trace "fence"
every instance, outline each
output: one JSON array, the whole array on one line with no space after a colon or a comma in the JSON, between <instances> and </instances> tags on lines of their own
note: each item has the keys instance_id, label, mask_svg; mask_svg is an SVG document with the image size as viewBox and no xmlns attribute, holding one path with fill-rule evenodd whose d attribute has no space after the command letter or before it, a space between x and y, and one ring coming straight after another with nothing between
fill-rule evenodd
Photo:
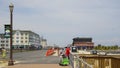
<instances>
[{"instance_id":1,"label":"fence","mask_svg":"<svg viewBox=\"0 0 120 68\"><path fill-rule=\"evenodd\" d=\"M70 64L72 68L93 68L92 65L91 65L86 62L81 58L78 57L80 56L70 54Z\"/></svg>"},{"instance_id":2,"label":"fence","mask_svg":"<svg viewBox=\"0 0 120 68\"><path fill-rule=\"evenodd\" d=\"M120 63L119 65L120 61L120 58L116 58L109 56L86 56L82 57L84 61L93 66L93 68L120 68Z\"/></svg>"},{"instance_id":3,"label":"fence","mask_svg":"<svg viewBox=\"0 0 120 68\"><path fill-rule=\"evenodd\" d=\"M104 56L94 55L82 55L84 56L80 55L76 55L70 54L70 64L72 68L120 68L120 63L119 65L120 61L120 56L119 54L117 58L114 58L117 56L112 57L114 56L108 56L102 55Z\"/></svg>"}]
</instances>

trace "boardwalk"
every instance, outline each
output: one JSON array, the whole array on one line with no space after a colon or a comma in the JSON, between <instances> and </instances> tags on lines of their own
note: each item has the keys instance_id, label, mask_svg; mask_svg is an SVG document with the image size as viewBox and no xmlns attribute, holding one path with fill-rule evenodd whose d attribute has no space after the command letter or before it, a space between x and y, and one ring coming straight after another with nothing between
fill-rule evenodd
<instances>
[{"instance_id":1,"label":"boardwalk","mask_svg":"<svg viewBox=\"0 0 120 68\"><path fill-rule=\"evenodd\" d=\"M51 67L58 68L71 68L68 66L59 66L59 57L57 56L47 56L46 58L45 54L46 50L38 50L40 51L35 51L25 52L19 53L15 53L13 57L14 57L14 60L18 63L14 63L16 64L12 66L7 66L4 68L53 68Z\"/></svg>"},{"instance_id":2,"label":"boardwalk","mask_svg":"<svg viewBox=\"0 0 120 68\"><path fill-rule=\"evenodd\" d=\"M71 68L68 66L60 66L57 64L19 64L17 65L4 67L7 68Z\"/></svg>"}]
</instances>

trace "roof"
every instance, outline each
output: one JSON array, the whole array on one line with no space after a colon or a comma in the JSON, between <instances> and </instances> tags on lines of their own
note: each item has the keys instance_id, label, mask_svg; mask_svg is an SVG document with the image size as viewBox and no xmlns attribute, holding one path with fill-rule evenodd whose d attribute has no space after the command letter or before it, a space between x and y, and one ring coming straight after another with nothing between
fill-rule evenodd
<instances>
[{"instance_id":1,"label":"roof","mask_svg":"<svg viewBox=\"0 0 120 68\"><path fill-rule=\"evenodd\" d=\"M75 39L93 39L90 37L75 37L77 38L72 38Z\"/></svg>"},{"instance_id":2,"label":"roof","mask_svg":"<svg viewBox=\"0 0 120 68\"><path fill-rule=\"evenodd\" d=\"M13 33L17 31L23 32L32 33L38 35L37 33L33 32L30 30L13 30Z\"/></svg>"}]
</instances>

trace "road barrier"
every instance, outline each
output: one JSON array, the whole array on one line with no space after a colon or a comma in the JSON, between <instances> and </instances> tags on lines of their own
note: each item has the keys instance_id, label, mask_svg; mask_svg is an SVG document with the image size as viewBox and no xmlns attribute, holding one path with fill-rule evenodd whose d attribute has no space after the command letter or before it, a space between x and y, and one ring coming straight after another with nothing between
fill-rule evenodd
<instances>
[{"instance_id":1,"label":"road barrier","mask_svg":"<svg viewBox=\"0 0 120 68\"><path fill-rule=\"evenodd\" d=\"M53 49L49 49L48 51L47 49L46 56L49 56L53 54L54 52L54 50Z\"/></svg>"}]
</instances>

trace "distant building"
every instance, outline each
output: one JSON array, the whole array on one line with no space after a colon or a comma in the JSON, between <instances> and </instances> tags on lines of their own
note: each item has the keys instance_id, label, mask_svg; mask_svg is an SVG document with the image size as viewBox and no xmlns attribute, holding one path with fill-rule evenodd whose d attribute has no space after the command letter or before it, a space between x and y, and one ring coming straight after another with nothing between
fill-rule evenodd
<instances>
[{"instance_id":1,"label":"distant building","mask_svg":"<svg viewBox=\"0 0 120 68\"><path fill-rule=\"evenodd\" d=\"M0 48L4 48L3 47L7 49L11 48L10 47L10 38L4 38L4 34L0 34Z\"/></svg>"},{"instance_id":2,"label":"distant building","mask_svg":"<svg viewBox=\"0 0 120 68\"><path fill-rule=\"evenodd\" d=\"M47 40L42 38L40 42L43 48L47 47Z\"/></svg>"},{"instance_id":3,"label":"distant building","mask_svg":"<svg viewBox=\"0 0 120 68\"><path fill-rule=\"evenodd\" d=\"M78 38L73 38L73 46L77 46L78 49L83 49L81 50L88 49L93 49L94 45L93 41L92 43L92 38L82 38L76 37Z\"/></svg>"},{"instance_id":4,"label":"distant building","mask_svg":"<svg viewBox=\"0 0 120 68\"><path fill-rule=\"evenodd\" d=\"M14 30L13 33L13 47L16 49L21 47L25 49L31 46L35 46L36 47L40 46L40 39L39 35L31 31L27 30Z\"/></svg>"}]
</instances>

